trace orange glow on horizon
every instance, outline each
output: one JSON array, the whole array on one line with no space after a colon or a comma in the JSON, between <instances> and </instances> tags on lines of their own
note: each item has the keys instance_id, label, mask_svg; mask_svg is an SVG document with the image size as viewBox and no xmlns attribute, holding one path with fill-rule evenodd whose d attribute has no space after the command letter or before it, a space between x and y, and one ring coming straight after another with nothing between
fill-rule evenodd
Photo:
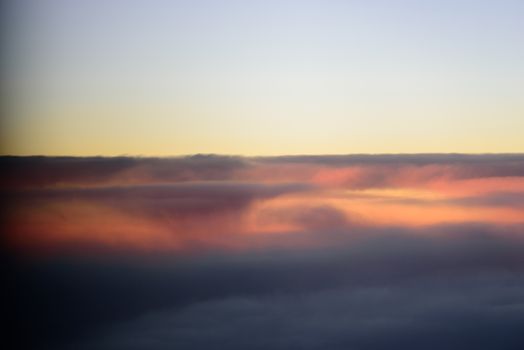
<instances>
[{"instance_id":1,"label":"orange glow on horizon","mask_svg":"<svg viewBox=\"0 0 524 350\"><path fill-rule=\"evenodd\" d=\"M469 168L449 165L398 166L370 164L334 167L320 164L269 164L248 160L248 164L223 173L209 172L210 180L200 171L205 157L195 159L200 169L182 162L182 172L173 172L174 164L159 166L158 160L106 174L102 177L82 177L81 171L63 179L40 180L31 187L31 182L16 182L20 196L9 208L4 224L8 241L19 249L33 249L66 250L73 246L89 245L144 251L190 252L209 247L233 251L255 249L271 246L300 247L331 242L332 237L321 233L338 232L350 237L390 229L475 224L508 226L524 224L524 215L521 197L524 192L524 178L520 176L471 177Z\"/></svg>"}]
</instances>

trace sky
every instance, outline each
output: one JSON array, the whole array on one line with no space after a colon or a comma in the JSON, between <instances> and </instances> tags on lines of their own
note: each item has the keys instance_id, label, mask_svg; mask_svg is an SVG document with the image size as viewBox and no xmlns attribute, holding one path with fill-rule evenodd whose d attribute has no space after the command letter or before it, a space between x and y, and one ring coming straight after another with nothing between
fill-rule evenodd
<instances>
[{"instance_id":1,"label":"sky","mask_svg":"<svg viewBox=\"0 0 524 350\"><path fill-rule=\"evenodd\" d=\"M524 152L524 110L524 45L522 40L524 4L521 0L477 1L458 0L424 1L398 0L309 1L275 0L259 1L73 0L24 0L5 3L4 32L5 115L1 121L1 155L134 155L157 156L205 153L248 155L453 152L470 153Z\"/></svg>"},{"instance_id":2,"label":"sky","mask_svg":"<svg viewBox=\"0 0 524 350\"><path fill-rule=\"evenodd\" d=\"M2 341L21 349L86 350L238 350L361 350L524 349L524 85L524 1L518 0L301 0L13 0L2 3L2 113L0 127L0 265L5 293L2 304L6 334Z\"/></svg>"}]
</instances>

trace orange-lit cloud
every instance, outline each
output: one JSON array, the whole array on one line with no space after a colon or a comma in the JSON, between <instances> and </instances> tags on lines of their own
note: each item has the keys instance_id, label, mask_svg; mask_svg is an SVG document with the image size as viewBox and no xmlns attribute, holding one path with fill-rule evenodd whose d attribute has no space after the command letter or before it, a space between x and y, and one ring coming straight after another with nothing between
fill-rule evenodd
<instances>
[{"instance_id":1,"label":"orange-lit cloud","mask_svg":"<svg viewBox=\"0 0 524 350\"><path fill-rule=\"evenodd\" d=\"M333 242L333 238L325 232L338 232L343 238L369 234L374 230L403 227L407 229L452 224L524 225L524 157L504 155L469 156L455 155L414 155L410 156L379 156L250 158L207 156L176 158L2 158L6 170L2 176L2 188L8 203L3 225L8 242L21 249L60 250L70 247L93 246L144 251L197 251L203 249L245 250L268 246L298 247Z\"/></svg>"}]
</instances>

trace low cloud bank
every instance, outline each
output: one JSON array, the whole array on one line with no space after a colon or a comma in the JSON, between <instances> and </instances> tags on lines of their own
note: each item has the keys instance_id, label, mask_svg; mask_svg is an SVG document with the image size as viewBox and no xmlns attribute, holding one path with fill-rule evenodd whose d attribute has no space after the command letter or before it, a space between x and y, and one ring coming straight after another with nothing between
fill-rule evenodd
<instances>
[{"instance_id":1,"label":"low cloud bank","mask_svg":"<svg viewBox=\"0 0 524 350\"><path fill-rule=\"evenodd\" d=\"M202 155L176 158L133 158L1 157L0 191L4 201L0 224L2 229L2 261L7 289L6 306L10 338L19 348L50 349L363 349L522 349L524 345L521 329L524 322L524 155L382 155L264 157L255 158Z\"/></svg>"},{"instance_id":2,"label":"low cloud bank","mask_svg":"<svg viewBox=\"0 0 524 350\"><path fill-rule=\"evenodd\" d=\"M215 343L224 348L285 348L293 345L308 349L360 347L366 349L380 349L393 346L408 349L454 347L488 349L503 338L508 349L517 349L524 341L518 330L523 321L524 289L524 240L521 227L507 228L505 232L495 227L435 227L443 237L424 236L425 232L388 231L375 233L374 237L342 242L336 247L313 248L305 250L269 249L240 254L212 253L201 255L132 255L125 253L97 258L76 256L19 261L14 276L12 302L15 324L32 337L33 344L49 344L66 348L109 348L165 349L175 347L183 349L204 349Z\"/></svg>"}]
</instances>

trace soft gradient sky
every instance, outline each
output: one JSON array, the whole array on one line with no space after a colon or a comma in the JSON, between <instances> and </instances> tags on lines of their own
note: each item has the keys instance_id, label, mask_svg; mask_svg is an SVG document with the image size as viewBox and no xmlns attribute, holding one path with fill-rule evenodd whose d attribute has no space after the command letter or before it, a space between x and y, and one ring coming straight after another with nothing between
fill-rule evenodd
<instances>
[{"instance_id":1,"label":"soft gradient sky","mask_svg":"<svg viewBox=\"0 0 524 350\"><path fill-rule=\"evenodd\" d=\"M319 1L99 0L27 0L10 2L5 20L6 33L7 113L2 122L1 154L94 155L138 154L147 155L173 155L195 153L252 154L438 152L524 152L524 130L524 2L519 0L455 0L413 1L401 0Z\"/></svg>"}]
</instances>

